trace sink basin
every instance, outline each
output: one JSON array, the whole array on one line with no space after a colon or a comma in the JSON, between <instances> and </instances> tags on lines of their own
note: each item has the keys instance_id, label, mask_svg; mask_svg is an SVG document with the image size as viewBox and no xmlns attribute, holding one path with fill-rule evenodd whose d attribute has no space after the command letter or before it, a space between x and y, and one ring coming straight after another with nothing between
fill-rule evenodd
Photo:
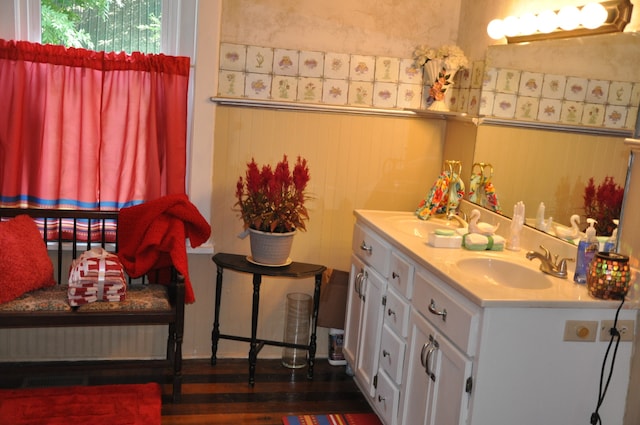
<instances>
[{"instance_id":1,"label":"sink basin","mask_svg":"<svg viewBox=\"0 0 640 425\"><path fill-rule=\"evenodd\" d=\"M392 222L393 227L403 233L421 238L428 238L429 234L437 229L450 229L454 230L460 227L458 222L452 220L448 220L436 218L432 218L428 220L423 220L416 218L411 218L403 217L401 218L389 218Z\"/></svg>"},{"instance_id":2,"label":"sink basin","mask_svg":"<svg viewBox=\"0 0 640 425\"><path fill-rule=\"evenodd\" d=\"M491 283L496 285L520 289L547 289L551 287L552 283L551 279L540 271L512 262L495 258L469 258L458 260L457 265L462 271L475 277L479 277Z\"/></svg>"}]
</instances>

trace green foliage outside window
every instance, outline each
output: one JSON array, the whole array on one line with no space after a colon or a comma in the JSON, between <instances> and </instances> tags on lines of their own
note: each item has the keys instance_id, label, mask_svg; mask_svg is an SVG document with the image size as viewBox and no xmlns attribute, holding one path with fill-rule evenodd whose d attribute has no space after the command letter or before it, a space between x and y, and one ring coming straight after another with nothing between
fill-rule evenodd
<instances>
[{"instance_id":1,"label":"green foliage outside window","mask_svg":"<svg viewBox=\"0 0 640 425\"><path fill-rule=\"evenodd\" d=\"M160 49L161 23L161 6L162 0L41 0L41 11L42 43L59 44L67 46L102 51L159 53Z\"/></svg>"}]
</instances>

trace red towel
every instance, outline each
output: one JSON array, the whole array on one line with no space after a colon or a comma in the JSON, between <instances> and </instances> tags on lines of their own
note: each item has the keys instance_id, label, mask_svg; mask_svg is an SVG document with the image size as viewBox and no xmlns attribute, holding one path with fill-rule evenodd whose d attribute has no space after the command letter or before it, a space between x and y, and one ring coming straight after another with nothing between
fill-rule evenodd
<instances>
[{"instance_id":1,"label":"red towel","mask_svg":"<svg viewBox=\"0 0 640 425\"><path fill-rule=\"evenodd\" d=\"M198 247L209 239L212 228L184 193L165 196L155 200L131 207L121 209L118 224L118 256L128 274L135 278L146 274L151 270L164 269L172 264L185 279L185 303L191 303L196 302L188 272L188 263L186 251L186 238L189 238L191 247Z\"/></svg>"}]
</instances>

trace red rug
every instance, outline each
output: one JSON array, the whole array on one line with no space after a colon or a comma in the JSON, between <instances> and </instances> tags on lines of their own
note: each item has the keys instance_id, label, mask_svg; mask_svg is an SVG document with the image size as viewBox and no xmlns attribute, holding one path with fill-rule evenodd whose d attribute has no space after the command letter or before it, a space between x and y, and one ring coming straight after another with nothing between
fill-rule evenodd
<instances>
[{"instance_id":1,"label":"red rug","mask_svg":"<svg viewBox=\"0 0 640 425\"><path fill-rule=\"evenodd\" d=\"M23 425L57 425L80 424L103 425L161 425L161 389L159 383L146 384L83 386L17 389L11 390L0 390L0 424Z\"/></svg>"},{"instance_id":2,"label":"red rug","mask_svg":"<svg viewBox=\"0 0 640 425\"><path fill-rule=\"evenodd\" d=\"M283 417L283 424L286 425L383 425L375 414L369 413L362 413L360 414L338 414L316 415L300 415Z\"/></svg>"}]
</instances>

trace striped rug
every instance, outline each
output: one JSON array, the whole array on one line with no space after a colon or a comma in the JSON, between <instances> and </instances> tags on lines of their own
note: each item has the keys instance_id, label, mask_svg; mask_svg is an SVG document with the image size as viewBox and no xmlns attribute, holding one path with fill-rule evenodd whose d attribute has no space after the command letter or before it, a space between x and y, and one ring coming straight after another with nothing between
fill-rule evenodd
<instances>
[{"instance_id":1,"label":"striped rug","mask_svg":"<svg viewBox=\"0 0 640 425\"><path fill-rule=\"evenodd\" d=\"M338 414L316 415L305 415L289 416L283 417L283 424L286 425L382 425L382 424L375 414L367 413L360 413L356 414Z\"/></svg>"}]
</instances>

